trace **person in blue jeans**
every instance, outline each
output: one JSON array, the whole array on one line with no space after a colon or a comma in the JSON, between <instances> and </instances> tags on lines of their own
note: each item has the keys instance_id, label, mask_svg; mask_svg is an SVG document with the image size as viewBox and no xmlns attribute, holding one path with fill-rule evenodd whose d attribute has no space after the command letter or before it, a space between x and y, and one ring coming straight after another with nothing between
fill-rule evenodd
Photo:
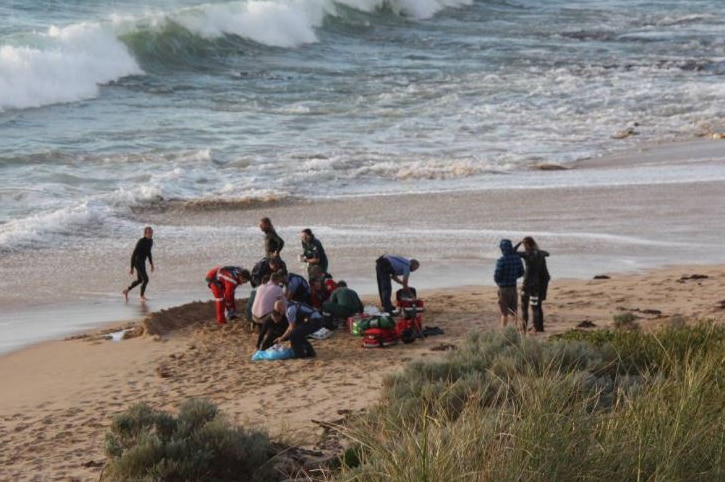
<instances>
[{"instance_id":1,"label":"person in blue jeans","mask_svg":"<svg viewBox=\"0 0 725 482\"><path fill-rule=\"evenodd\" d=\"M321 313L310 306L303 303L295 302L290 302L287 307L287 318L289 325L285 333L275 341L277 343L289 340L296 358L307 358L316 357L316 352L311 344L306 337L322 328L322 317Z\"/></svg>"},{"instance_id":2,"label":"person in blue jeans","mask_svg":"<svg viewBox=\"0 0 725 482\"><path fill-rule=\"evenodd\" d=\"M401 256L391 255L383 255L376 260L376 274L379 294L383 312L393 313L394 309L391 299L392 295L392 280L401 285L404 291L408 291L408 282L410 273L416 271L420 265L416 259L408 259Z\"/></svg>"}]
</instances>

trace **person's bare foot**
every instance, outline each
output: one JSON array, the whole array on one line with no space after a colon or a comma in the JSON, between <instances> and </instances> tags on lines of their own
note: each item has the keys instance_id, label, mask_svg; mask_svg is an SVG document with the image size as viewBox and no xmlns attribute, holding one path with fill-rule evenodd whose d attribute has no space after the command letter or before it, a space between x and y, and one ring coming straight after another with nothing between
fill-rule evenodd
<instances>
[{"instance_id":1,"label":"person's bare foot","mask_svg":"<svg viewBox=\"0 0 725 482\"><path fill-rule=\"evenodd\" d=\"M122 293L124 296L126 302L128 302L128 294L129 290L128 289L124 289L122 292Z\"/></svg>"},{"instance_id":2,"label":"person's bare foot","mask_svg":"<svg viewBox=\"0 0 725 482\"><path fill-rule=\"evenodd\" d=\"M143 302L148 301L148 298L144 296L140 296L140 300Z\"/></svg>"}]
</instances>

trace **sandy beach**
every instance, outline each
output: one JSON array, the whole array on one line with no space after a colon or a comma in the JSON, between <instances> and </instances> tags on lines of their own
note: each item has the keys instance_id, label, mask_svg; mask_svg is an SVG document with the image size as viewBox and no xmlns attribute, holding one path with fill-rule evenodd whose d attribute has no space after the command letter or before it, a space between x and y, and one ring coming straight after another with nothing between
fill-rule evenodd
<instances>
[{"instance_id":1,"label":"sandy beach","mask_svg":"<svg viewBox=\"0 0 725 482\"><path fill-rule=\"evenodd\" d=\"M275 439L306 447L315 447L323 430L318 422L335 422L376 402L384 375L400 369L409 361L444 356L446 350L458 344L472 330L499 330L495 288L488 286L470 286L451 289L421 291L425 303L424 326L439 326L446 334L384 349L362 349L361 340L340 329L328 340L316 341L317 359L252 363L254 335L239 323L219 329L215 324L212 305L202 301L151 314L147 318L57 341L46 342L0 357L0 377L5 388L0 395L0 452L1 480L97 480L104 464L103 439L112 417L138 402L174 411L189 397L202 397L212 400L237 423L266 428ZM707 319L722 323L725 319L725 300L721 289L725 280L725 265L711 266L682 266L636 274L606 273L607 279L555 279L546 305L546 336L574 328L585 321L597 328L611 326L614 313L632 312L643 329L653 328L677 315L690 321ZM126 328L129 338L114 342L110 335Z\"/></svg>"}]
</instances>

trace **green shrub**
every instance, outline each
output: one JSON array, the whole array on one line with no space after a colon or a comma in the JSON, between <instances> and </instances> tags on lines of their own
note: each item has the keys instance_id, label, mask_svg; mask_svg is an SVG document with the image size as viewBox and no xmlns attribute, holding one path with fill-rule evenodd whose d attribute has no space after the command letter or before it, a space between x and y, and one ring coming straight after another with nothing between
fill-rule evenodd
<instances>
[{"instance_id":1,"label":"green shrub","mask_svg":"<svg viewBox=\"0 0 725 482\"><path fill-rule=\"evenodd\" d=\"M245 430L226 421L215 405L207 401L193 399L184 403L176 418L169 413L153 409L145 404L137 404L113 420L110 430L106 435L105 451L109 461L104 473L105 480L152 481L206 481L273 480L274 472L269 462L272 451L270 442L266 433Z\"/></svg>"}]
</instances>

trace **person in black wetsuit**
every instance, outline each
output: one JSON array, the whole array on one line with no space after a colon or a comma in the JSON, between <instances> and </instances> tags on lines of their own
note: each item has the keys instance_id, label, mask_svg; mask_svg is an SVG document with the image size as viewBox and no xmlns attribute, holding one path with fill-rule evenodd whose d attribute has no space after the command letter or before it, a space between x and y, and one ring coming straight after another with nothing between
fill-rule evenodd
<instances>
[{"instance_id":1,"label":"person in black wetsuit","mask_svg":"<svg viewBox=\"0 0 725 482\"><path fill-rule=\"evenodd\" d=\"M269 217L263 217L260 221L260 230L265 234L265 257L279 257L284 246L284 242L280 236L277 233Z\"/></svg>"},{"instance_id":2,"label":"person in black wetsuit","mask_svg":"<svg viewBox=\"0 0 725 482\"><path fill-rule=\"evenodd\" d=\"M153 244L153 230L150 226L144 227L144 235L137 243L131 257L131 265L129 274L133 275L135 268L137 277L122 293L128 302L128 294L136 285L141 285L140 292L140 297L142 301L146 301L145 291L149 281L149 277L146 271L146 260L148 259L151 271L155 271L151 252Z\"/></svg>"}]
</instances>

